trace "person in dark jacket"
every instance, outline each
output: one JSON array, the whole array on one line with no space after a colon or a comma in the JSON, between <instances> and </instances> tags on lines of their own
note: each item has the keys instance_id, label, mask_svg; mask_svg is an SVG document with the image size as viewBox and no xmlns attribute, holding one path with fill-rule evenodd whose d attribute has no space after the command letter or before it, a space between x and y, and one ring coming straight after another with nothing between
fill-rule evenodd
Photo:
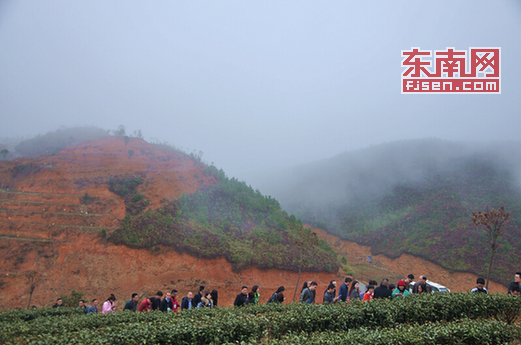
<instances>
[{"instance_id":1,"label":"person in dark jacket","mask_svg":"<svg viewBox=\"0 0 521 345\"><path fill-rule=\"evenodd\" d=\"M241 291L236 297L235 301L234 302L234 306L238 307L244 305L246 301L248 292L248 288L246 286L242 286Z\"/></svg>"},{"instance_id":2,"label":"person in dark jacket","mask_svg":"<svg viewBox=\"0 0 521 345\"><path fill-rule=\"evenodd\" d=\"M251 291L250 291L247 296L247 298L245 302L245 305L255 305L255 292Z\"/></svg>"},{"instance_id":3,"label":"person in dark jacket","mask_svg":"<svg viewBox=\"0 0 521 345\"><path fill-rule=\"evenodd\" d=\"M506 293L511 294L512 294L512 289L515 287L520 287L521 279L521 272L516 272L515 274L514 281L509 284L508 292Z\"/></svg>"},{"instance_id":4,"label":"person in dark jacket","mask_svg":"<svg viewBox=\"0 0 521 345\"><path fill-rule=\"evenodd\" d=\"M211 293L211 296L214 308L215 307L217 307L218 303L218 290L214 289L213 289Z\"/></svg>"},{"instance_id":5,"label":"person in dark jacket","mask_svg":"<svg viewBox=\"0 0 521 345\"><path fill-rule=\"evenodd\" d=\"M334 303L340 298L336 297L335 296L335 286L332 284L330 284L324 294L323 301L324 304L329 304Z\"/></svg>"},{"instance_id":6,"label":"person in dark jacket","mask_svg":"<svg viewBox=\"0 0 521 345\"><path fill-rule=\"evenodd\" d=\"M171 292L171 295L173 303L173 309L172 307L173 312L177 313L178 309L180 308L180 304L178 302L177 295L178 291L175 289L174 288Z\"/></svg>"},{"instance_id":7,"label":"person in dark jacket","mask_svg":"<svg viewBox=\"0 0 521 345\"><path fill-rule=\"evenodd\" d=\"M158 291L155 297L150 297L149 299L151 303L151 310L159 310L160 308L161 303L161 299L163 295L162 291Z\"/></svg>"},{"instance_id":8,"label":"person in dark jacket","mask_svg":"<svg viewBox=\"0 0 521 345\"><path fill-rule=\"evenodd\" d=\"M350 284L352 280L350 277L346 277L344 282L341 285L339 289L339 299L344 302L348 300L349 292L349 286L348 288L349 282Z\"/></svg>"},{"instance_id":9,"label":"person in dark jacket","mask_svg":"<svg viewBox=\"0 0 521 345\"><path fill-rule=\"evenodd\" d=\"M382 298L386 298L391 299L392 297L391 292L389 289L389 279L385 278L381 281L381 282L380 286L376 287L374 291L374 299Z\"/></svg>"},{"instance_id":10,"label":"person in dark jacket","mask_svg":"<svg viewBox=\"0 0 521 345\"><path fill-rule=\"evenodd\" d=\"M139 297L137 293L133 293L132 296L131 300L127 301L123 309L123 311L128 310L135 312L136 312L138 305Z\"/></svg>"},{"instance_id":11,"label":"person in dark jacket","mask_svg":"<svg viewBox=\"0 0 521 345\"><path fill-rule=\"evenodd\" d=\"M171 297L171 293L169 292L167 292L165 297L161 302L160 306L160 310L163 312L171 311L173 308L173 300Z\"/></svg>"},{"instance_id":12,"label":"person in dark jacket","mask_svg":"<svg viewBox=\"0 0 521 345\"><path fill-rule=\"evenodd\" d=\"M357 300L362 300L362 296L361 298L360 293L359 282L355 280L354 280L349 291L351 292L350 296L350 300L352 301Z\"/></svg>"},{"instance_id":13,"label":"person in dark jacket","mask_svg":"<svg viewBox=\"0 0 521 345\"><path fill-rule=\"evenodd\" d=\"M267 303L272 303L277 302L277 294L281 292L284 292L285 290L284 286L280 286L272 296L268 299Z\"/></svg>"},{"instance_id":14,"label":"person in dark jacket","mask_svg":"<svg viewBox=\"0 0 521 345\"><path fill-rule=\"evenodd\" d=\"M486 288L484 287L485 283L485 282L484 278L481 278L481 277L477 279L477 286L470 291L473 292L478 292L488 294L488 292Z\"/></svg>"},{"instance_id":15,"label":"person in dark jacket","mask_svg":"<svg viewBox=\"0 0 521 345\"><path fill-rule=\"evenodd\" d=\"M200 285L199 290L195 295L193 299L194 306L197 306L201 300L201 299L203 296L203 291L205 288L205 286L201 286Z\"/></svg>"},{"instance_id":16,"label":"person in dark jacket","mask_svg":"<svg viewBox=\"0 0 521 345\"><path fill-rule=\"evenodd\" d=\"M331 280L329 284L328 285L328 286L324 292L324 294L326 293L329 288L329 286L333 285L334 286L334 290L333 292L335 297L336 295L336 290L337 284L336 280Z\"/></svg>"},{"instance_id":17,"label":"person in dark jacket","mask_svg":"<svg viewBox=\"0 0 521 345\"><path fill-rule=\"evenodd\" d=\"M303 290L299 299L300 302L303 302L309 304L314 304L315 302L315 292L318 284L316 282L312 281L308 286L307 288L303 289Z\"/></svg>"},{"instance_id":18,"label":"person in dark jacket","mask_svg":"<svg viewBox=\"0 0 521 345\"><path fill-rule=\"evenodd\" d=\"M55 305L52 306L52 308L56 308L63 307L63 302L61 298L58 298L56 301Z\"/></svg>"},{"instance_id":19,"label":"person in dark jacket","mask_svg":"<svg viewBox=\"0 0 521 345\"><path fill-rule=\"evenodd\" d=\"M188 310L196 308L196 305L193 304L193 294L192 292L188 292L186 298L185 296L182 300L181 306L181 310Z\"/></svg>"}]
</instances>

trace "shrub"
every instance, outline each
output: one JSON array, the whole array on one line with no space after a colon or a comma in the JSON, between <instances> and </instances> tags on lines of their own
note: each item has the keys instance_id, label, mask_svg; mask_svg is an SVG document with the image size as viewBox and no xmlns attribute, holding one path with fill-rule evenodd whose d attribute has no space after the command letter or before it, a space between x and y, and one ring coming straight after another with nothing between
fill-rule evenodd
<instances>
[{"instance_id":1,"label":"shrub","mask_svg":"<svg viewBox=\"0 0 521 345\"><path fill-rule=\"evenodd\" d=\"M275 339L265 342L269 344L349 344L372 345L383 345L396 344L411 345L442 344L446 345L453 344L488 344L492 345L509 343L520 336L521 330L519 326L512 327L502 322L491 320L463 320L451 322L440 321L419 326L415 325L400 325L394 328L380 328L376 329L364 328L342 332L325 332L309 333L303 332L286 336L281 339Z\"/></svg>"},{"instance_id":2,"label":"shrub","mask_svg":"<svg viewBox=\"0 0 521 345\"><path fill-rule=\"evenodd\" d=\"M14 166L11 170L11 171L13 178L20 176L26 176L37 173L43 169L43 165L41 164L23 164L25 165L20 165Z\"/></svg>"},{"instance_id":3,"label":"shrub","mask_svg":"<svg viewBox=\"0 0 521 345\"><path fill-rule=\"evenodd\" d=\"M131 199L132 202L137 202L141 200L144 196L138 193L136 193Z\"/></svg>"},{"instance_id":4,"label":"shrub","mask_svg":"<svg viewBox=\"0 0 521 345\"><path fill-rule=\"evenodd\" d=\"M143 181L140 176L134 177L113 177L111 176L108 181L109 189L112 192L124 198L127 214L133 215L137 215L144 211L148 205L148 200L144 199L144 195L137 193L137 187L143 183Z\"/></svg>"},{"instance_id":5,"label":"shrub","mask_svg":"<svg viewBox=\"0 0 521 345\"><path fill-rule=\"evenodd\" d=\"M60 296L62 300L65 307L77 307L79 303L80 300L84 297L84 293L80 291L77 291L73 289L70 294L70 295L61 294Z\"/></svg>"},{"instance_id":6,"label":"shrub","mask_svg":"<svg viewBox=\"0 0 521 345\"><path fill-rule=\"evenodd\" d=\"M288 305L274 304L236 308L223 307L216 309L198 309L176 313L164 313L160 312L138 313L84 314L71 308L45 308L34 310L16 310L0 313L0 343L68 344L72 343L93 344L219 344L223 343L308 344L457 344L504 344L520 338L520 325L503 322L500 315L511 312L520 313L520 298L503 294L478 296L482 294L427 294L413 296L399 300L379 300L346 304L322 305L292 304ZM447 307L436 313L438 307L447 303Z\"/></svg>"}]
</instances>

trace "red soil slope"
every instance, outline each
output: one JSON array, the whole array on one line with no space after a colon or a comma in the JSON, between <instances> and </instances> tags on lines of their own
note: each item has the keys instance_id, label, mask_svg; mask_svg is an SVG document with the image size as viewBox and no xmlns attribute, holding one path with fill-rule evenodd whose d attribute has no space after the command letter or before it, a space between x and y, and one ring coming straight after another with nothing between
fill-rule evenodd
<instances>
[{"instance_id":1,"label":"red soil slope","mask_svg":"<svg viewBox=\"0 0 521 345\"><path fill-rule=\"evenodd\" d=\"M0 163L0 196L0 309L26 307L29 299L29 271L37 272L31 305L50 306L61 293L69 294L72 289L84 292L87 299L105 299L113 292L118 299L117 304L121 307L134 291L145 297L152 295L158 290L168 291L176 287L182 297L190 290L195 291L200 284L219 291L219 305L231 305L242 284L250 287L255 284L261 285L261 302L266 301L279 285L285 286L287 301L292 299L298 273L273 269L263 271L253 266L238 273L231 270L231 266L225 259L207 260L163 249L153 253L110 244L100 234L102 228L109 232L119 225L125 214L124 200L109 191L106 183L111 176L141 176L144 181L138 188L138 192L145 195L153 209L186 193L194 193L199 187L216 183L214 177L203 175L203 168L184 155L161 150L139 139L132 139L126 146L122 138L111 138L65 149L56 156L20 159ZM454 291L470 289L475 281L474 275L447 272L437 266L410 256L392 260L379 255L375 261L382 266L379 270L391 277L400 277L412 272L416 275L425 274L432 280L444 283ZM351 260L369 254L369 248L343 241L316 228L320 237L326 239L338 253ZM343 280L342 274L315 273L303 272L299 285L311 278L319 283L319 296L331 279ZM89 205L80 202L85 193L94 199ZM492 284L492 291L505 289ZM33 169L19 169L32 163ZM134 155L130 156L128 150L134 150Z\"/></svg>"},{"instance_id":2,"label":"red soil slope","mask_svg":"<svg viewBox=\"0 0 521 345\"><path fill-rule=\"evenodd\" d=\"M202 284L220 290L220 303L230 305L243 284L262 286L262 300L267 298L280 284L288 287L296 282L296 273L277 270L263 271L253 267L240 272L233 272L226 259L206 260L167 250L155 253L107 243L99 233L104 229L109 232L119 225L125 214L124 200L109 191L106 183L111 176L141 176L144 181L138 188L138 192L145 195L153 209L186 193L194 193L199 187L216 183L214 177L203 175L203 168L184 155L160 150L140 139L133 139L127 144L120 138L110 138L65 149L55 156L19 159L0 164L0 187L9 189L0 189L0 302L2 308L27 307L29 295L28 271L38 271L36 286L31 303L38 306L51 305L61 292L68 294L73 289L84 292L87 298L105 298L114 292L122 301L135 292L144 295L150 295L159 289L164 290L178 289L182 295ZM325 286L335 275L320 273L312 276ZM94 201L86 205L80 201L86 192ZM311 278L311 274L303 273L302 280ZM26 166L18 175L16 170ZM130 156L128 150L134 150L134 155ZM287 293L288 299L293 297L292 293Z\"/></svg>"},{"instance_id":3,"label":"red soil slope","mask_svg":"<svg viewBox=\"0 0 521 345\"><path fill-rule=\"evenodd\" d=\"M1 261L2 267L17 267L3 277L4 286L1 297L3 307L27 307L29 286L24 273L37 268L40 274L31 304L42 306L52 305L60 293L69 293L73 289L84 292L89 299L96 298L103 299L114 293L118 299L120 308L134 291L143 296L153 296L157 290L168 291L174 288L180 291L180 296L185 296L188 291L196 291L200 284L219 291L219 305L232 305L235 295L239 293L242 285L252 286L256 284L261 285L261 301L265 302L281 284L288 289L286 295L288 302L292 297L298 273L272 269L263 271L253 266L240 272L232 271L231 266L224 258L212 260L197 258L184 253L180 254L174 251L169 251L153 254L146 250L138 250L106 243L94 234L68 234L67 240L41 244L26 252L24 240L15 239L9 240L11 246L18 248L7 252L3 247L2 252L11 254L7 259L4 253ZM332 279L337 279L336 275L325 273L315 273L303 272L301 282L307 279L317 280L321 286L325 286ZM17 254L25 256L22 262L16 265Z\"/></svg>"},{"instance_id":4,"label":"red soil slope","mask_svg":"<svg viewBox=\"0 0 521 345\"><path fill-rule=\"evenodd\" d=\"M160 150L140 139L133 138L127 145L122 138L114 137L107 139L68 148L53 156L41 156L37 158L27 158L1 163L0 168L0 186L10 190L0 190L0 197L3 212L0 216L0 227L3 234L44 238L55 237L57 233L67 230L98 230L103 227L108 229L117 226L125 214L125 206L122 199L110 192L106 183L111 176L118 177L140 177L145 181L137 190L150 201L150 207L157 208L164 202L177 198L183 193L190 194L203 185L217 183L213 177L204 176L203 169L185 155ZM80 198L86 194L95 199L88 205L82 204ZM33 169L21 169L32 165ZM133 156L128 155L130 150L134 152ZM23 172L16 173L17 168Z\"/></svg>"}]
</instances>

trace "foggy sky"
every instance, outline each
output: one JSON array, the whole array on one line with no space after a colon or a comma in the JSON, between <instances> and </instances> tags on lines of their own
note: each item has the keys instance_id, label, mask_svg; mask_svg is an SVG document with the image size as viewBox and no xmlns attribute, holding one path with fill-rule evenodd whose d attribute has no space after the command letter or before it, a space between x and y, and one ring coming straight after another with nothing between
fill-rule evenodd
<instances>
[{"instance_id":1,"label":"foggy sky","mask_svg":"<svg viewBox=\"0 0 521 345\"><path fill-rule=\"evenodd\" d=\"M182 149L204 151L203 160L224 169L228 175L247 180L249 172L303 163L334 156L342 152L402 139L431 138L471 141L521 140L521 1L358 2L338 1L47 1L1 0L0 10L0 137L33 136L57 129L61 126L92 125L114 130L122 123L129 133L140 128L146 140L166 141ZM471 47L501 47L502 95L404 95L400 93L401 51L412 47L433 50L449 47L467 50Z\"/></svg>"}]
</instances>

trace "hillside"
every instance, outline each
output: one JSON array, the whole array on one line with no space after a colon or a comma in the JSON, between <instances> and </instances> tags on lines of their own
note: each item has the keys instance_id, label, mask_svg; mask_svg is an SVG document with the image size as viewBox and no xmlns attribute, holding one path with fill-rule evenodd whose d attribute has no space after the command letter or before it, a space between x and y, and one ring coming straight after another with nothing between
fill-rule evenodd
<instances>
[{"instance_id":1,"label":"hillside","mask_svg":"<svg viewBox=\"0 0 521 345\"><path fill-rule=\"evenodd\" d=\"M144 248L152 250L159 250L161 246L174 249L181 253L185 251L195 256L211 259L223 256L230 262L235 270L245 269L251 265L264 269L275 268L298 271L300 266L301 249L296 244L299 239L312 235L311 231L304 228L302 223L294 217L281 210L279 203L270 197L265 197L242 182L228 178L214 167L207 167L202 173L217 178L218 184L211 186L203 186L194 193L187 196L183 193L181 197L156 210L146 209L144 195L135 192L135 187L142 183L141 178L109 181L111 191L125 195L126 211L123 225L107 236L108 240L116 244L123 244L133 248ZM317 244L306 247L302 254L302 270L336 272L339 266L334 252L325 242L317 239Z\"/></svg>"},{"instance_id":2,"label":"hillside","mask_svg":"<svg viewBox=\"0 0 521 345\"><path fill-rule=\"evenodd\" d=\"M265 196L235 179L230 179L212 166L205 166L196 158L164 146L152 145L138 138L110 137L69 147L54 154L0 162L0 291L1 308L26 307L29 299L31 276L35 277L32 304L39 306L52 305L59 294L68 294L72 290L82 291L87 299L104 298L115 292L119 306L132 292L138 292L142 297L152 295L157 289L168 290L176 287L182 296L202 284L219 290L221 304L230 306L241 285L261 284L263 303L280 284L286 286L288 302L292 297L297 277L299 251L294 246L297 237L306 233L300 220L284 212L276 200ZM372 266L360 261L358 256L367 254L367 250L326 234L319 229L313 229L319 236L318 245L306 250L301 281L312 279L318 281L321 290L331 279L342 280L345 274L338 268L339 262L351 264L357 278L364 281L386 277L396 280L409 273L430 275L432 280L445 283L453 289L467 290L476 277L468 274L459 275L412 258L417 267L402 263L409 257L400 256L400 265L377 255ZM504 287L496 286L493 291L503 291Z\"/></svg>"},{"instance_id":3,"label":"hillside","mask_svg":"<svg viewBox=\"0 0 521 345\"><path fill-rule=\"evenodd\" d=\"M512 213L514 222L508 232L501 238L491 279L504 284L510 281L512 273L518 270L517 264L521 258L521 244L517 239L521 233L521 151L519 143L483 145L447 142L436 140L411 140L381 145L353 152L347 152L329 159L266 175L267 179L251 178L252 183L279 200L284 209L294 214L305 222L324 229L342 238L370 246L374 255L381 254L394 258L406 253L424 258L451 270L484 275L488 266L489 245L482 230L472 226L471 217L472 212L502 206Z\"/></svg>"},{"instance_id":4,"label":"hillside","mask_svg":"<svg viewBox=\"0 0 521 345\"><path fill-rule=\"evenodd\" d=\"M300 221L284 212L276 200L266 197L235 179L229 179L214 167L205 165L197 158L161 145L152 145L141 139L112 136L101 140L86 142L69 147L54 154L20 158L0 163L0 263L0 287L3 291L2 304L27 295L30 274L36 272L39 282L35 298L45 298L49 292L54 295L76 289L92 294L108 294L112 291L128 294L135 289L149 293L161 286L178 287L185 292L205 281L215 287L228 289L223 298L231 298L237 287L250 280L237 271L279 268L280 273L266 272L281 277L265 279L276 285L296 275L299 267L300 252L295 245L296 239L310 231L304 229ZM303 258L303 270L308 271L326 271L324 280L330 279L338 270L336 255L325 241L318 241L318 245L308 248ZM137 284L141 277L148 282Z\"/></svg>"}]
</instances>

